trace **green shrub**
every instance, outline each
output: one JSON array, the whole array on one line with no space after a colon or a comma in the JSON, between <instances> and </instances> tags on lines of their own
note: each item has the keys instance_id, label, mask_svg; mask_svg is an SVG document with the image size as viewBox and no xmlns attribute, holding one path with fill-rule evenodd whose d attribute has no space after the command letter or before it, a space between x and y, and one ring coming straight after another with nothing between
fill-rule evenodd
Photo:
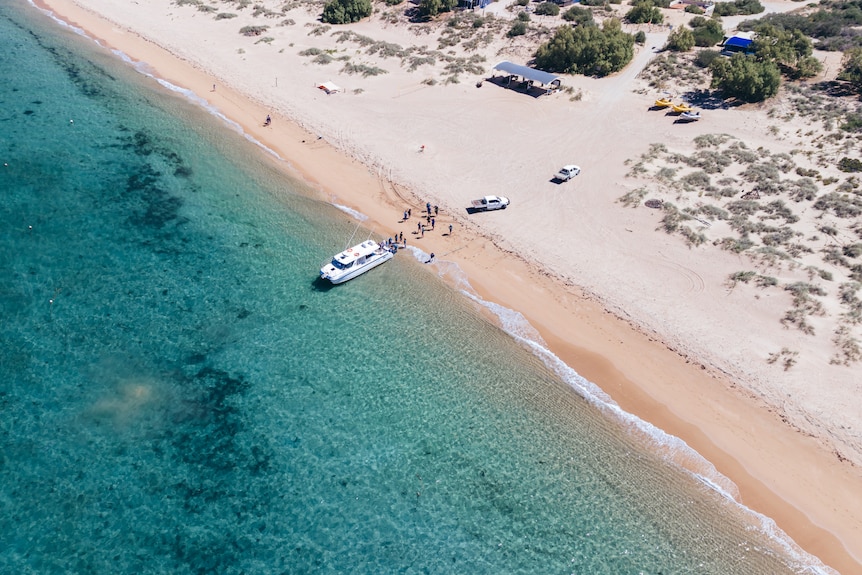
<instances>
[{"instance_id":1,"label":"green shrub","mask_svg":"<svg viewBox=\"0 0 862 575\"><path fill-rule=\"evenodd\" d=\"M646 41L646 35L644 31L638 31L634 36L634 40L637 44L642 45L644 45Z\"/></svg>"},{"instance_id":2,"label":"green shrub","mask_svg":"<svg viewBox=\"0 0 862 575\"><path fill-rule=\"evenodd\" d=\"M555 16L559 15L560 11L560 7L556 3L549 1L545 1L536 6L535 10L535 14L540 15L544 15Z\"/></svg>"},{"instance_id":3,"label":"green shrub","mask_svg":"<svg viewBox=\"0 0 862 575\"><path fill-rule=\"evenodd\" d=\"M857 132L862 131L862 114L852 112L847 114L846 118L844 123L839 126L840 130L851 132Z\"/></svg>"},{"instance_id":4,"label":"green shrub","mask_svg":"<svg viewBox=\"0 0 862 575\"><path fill-rule=\"evenodd\" d=\"M526 22L520 20L515 22L509 30L507 34L510 37L514 37L526 34L527 28Z\"/></svg>"},{"instance_id":5,"label":"green shrub","mask_svg":"<svg viewBox=\"0 0 862 575\"><path fill-rule=\"evenodd\" d=\"M663 15L659 9L649 0L641 0L636 3L632 9L625 15L625 19L629 22L634 24L645 23L659 24L663 22Z\"/></svg>"},{"instance_id":6,"label":"green shrub","mask_svg":"<svg viewBox=\"0 0 862 575\"><path fill-rule=\"evenodd\" d=\"M236 14L232 13L224 13L224 12L216 15L216 20L229 19L236 18L237 16Z\"/></svg>"},{"instance_id":7,"label":"green shrub","mask_svg":"<svg viewBox=\"0 0 862 575\"><path fill-rule=\"evenodd\" d=\"M839 162L837 168L842 171L851 173L858 172L862 171L862 161L856 158L843 157Z\"/></svg>"},{"instance_id":8,"label":"green shrub","mask_svg":"<svg viewBox=\"0 0 862 575\"><path fill-rule=\"evenodd\" d=\"M457 5L457 0L422 0L419 4L419 11L422 16L428 18L432 18L443 12L448 12L454 9Z\"/></svg>"},{"instance_id":9,"label":"green shrub","mask_svg":"<svg viewBox=\"0 0 862 575\"><path fill-rule=\"evenodd\" d=\"M742 54L736 54L729 59L723 58L714 60L710 66L712 74L712 87L719 89L728 97L736 98L749 102L756 102L764 100L775 95L780 85L780 73L778 67L770 61L760 61Z\"/></svg>"},{"instance_id":10,"label":"green shrub","mask_svg":"<svg viewBox=\"0 0 862 575\"><path fill-rule=\"evenodd\" d=\"M592 11L588 9L577 6L573 6L563 13L562 18L567 21L571 22L575 25L588 24L594 22Z\"/></svg>"},{"instance_id":11,"label":"green shrub","mask_svg":"<svg viewBox=\"0 0 862 575\"><path fill-rule=\"evenodd\" d=\"M719 1L715 3L714 10L714 14L720 16L728 16L758 14L765 10L764 6L757 0L735 0L732 2Z\"/></svg>"},{"instance_id":12,"label":"green shrub","mask_svg":"<svg viewBox=\"0 0 862 575\"><path fill-rule=\"evenodd\" d=\"M666 47L671 51L685 52L689 50L694 46L695 42L694 34L689 28L683 27L679 27L670 33Z\"/></svg>"},{"instance_id":13,"label":"green shrub","mask_svg":"<svg viewBox=\"0 0 862 575\"><path fill-rule=\"evenodd\" d=\"M694 59L694 63L698 66L702 68L708 68L713 61L717 58L721 57L720 51L715 50L700 50L697 54Z\"/></svg>"},{"instance_id":14,"label":"green shrub","mask_svg":"<svg viewBox=\"0 0 862 575\"><path fill-rule=\"evenodd\" d=\"M538 48L535 58L536 67L543 70L554 72L576 73L588 75L605 76L621 69L630 62L633 56L634 40L632 36L623 32L619 21L613 18L604 21L601 28L592 25L575 27L565 26L558 27L553 38Z\"/></svg>"},{"instance_id":15,"label":"green shrub","mask_svg":"<svg viewBox=\"0 0 862 575\"><path fill-rule=\"evenodd\" d=\"M321 19L324 22L331 24L345 24L359 21L363 18L370 16L372 12L371 0L330 0L324 7Z\"/></svg>"},{"instance_id":16,"label":"green shrub","mask_svg":"<svg viewBox=\"0 0 862 575\"><path fill-rule=\"evenodd\" d=\"M695 16L689 23L694 35L696 46L705 47L711 47L721 42L724 37L724 33L721 23L717 20L711 19L707 19L701 16Z\"/></svg>"},{"instance_id":17,"label":"green shrub","mask_svg":"<svg viewBox=\"0 0 862 575\"><path fill-rule=\"evenodd\" d=\"M842 60L842 69L838 76L839 79L850 82L857 90L862 89L862 47L855 47L846 51Z\"/></svg>"},{"instance_id":18,"label":"green shrub","mask_svg":"<svg viewBox=\"0 0 862 575\"><path fill-rule=\"evenodd\" d=\"M699 6L694 4L691 4L686 6L684 10L685 12L700 15L704 14L704 10Z\"/></svg>"},{"instance_id":19,"label":"green shrub","mask_svg":"<svg viewBox=\"0 0 862 575\"><path fill-rule=\"evenodd\" d=\"M517 20L521 22L528 22L532 19L531 18L530 14L526 12L520 12L517 16Z\"/></svg>"}]
</instances>

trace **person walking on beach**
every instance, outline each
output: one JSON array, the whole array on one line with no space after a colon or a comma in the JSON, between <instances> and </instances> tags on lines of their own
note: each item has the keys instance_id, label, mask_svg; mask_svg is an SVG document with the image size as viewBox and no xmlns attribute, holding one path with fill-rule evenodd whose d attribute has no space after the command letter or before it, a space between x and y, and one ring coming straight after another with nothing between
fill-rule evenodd
<instances>
[{"instance_id":1,"label":"person walking on beach","mask_svg":"<svg viewBox=\"0 0 862 575\"><path fill-rule=\"evenodd\" d=\"M430 218L431 225L431 229L434 230L435 228L435 218L433 217Z\"/></svg>"},{"instance_id":2,"label":"person walking on beach","mask_svg":"<svg viewBox=\"0 0 862 575\"><path fill-rule=\"evenodd\" d=\"M451 224L450 223L448 227L449 231L449 234L451 237L453 229L453 225Z\"/></svg>"},{"instance_id":3,"label":"person walking on beach","mask_svg":"<svg viewBox=\"0 0 862 575\"><path fill-rule=\"evenodd\" d=\"M407 213L407 218L410 218L412 215L412 208L408 208Z\"/></svg>"},{"instance_id":4,"label":"person walking on beach","mask_svg":"<svg viewBox=\"0 0 862 575\"><path fill-rule=\"evenodd\" d=\"M431 207L430 202L427 202L426 205L426 211L429 216L431 213Z\"/></svg>"},{"instance_id":5,"label":"person walking on beach","mask_svg":"<svg viewBox=\"0 0 862 575\"><path fill-rule=\"evenodd\" d=\"M438 205L434 205L434 214L435 216L439 214L439 209Z\"/></svg>"},{"instance_id":6,"label":"person walking on beach","mask_svg":"<svg viewBox=\"0 0 862 575\"><path fill-rule=\"evenodd\" d=\"M422 224L419 222L417 222L417 233L422 231Z\"/></svg>"},{"instance_id":7,"label":"person walking on beach","mask_svg":"<svg viewBox=\"0 0 862 575\"><path fill-rule=\"evenodd\" d=\"M265 121L264 126L269 126L271 123L271 119L270 115L267 115Z\"/></svg>"}]
</instances>

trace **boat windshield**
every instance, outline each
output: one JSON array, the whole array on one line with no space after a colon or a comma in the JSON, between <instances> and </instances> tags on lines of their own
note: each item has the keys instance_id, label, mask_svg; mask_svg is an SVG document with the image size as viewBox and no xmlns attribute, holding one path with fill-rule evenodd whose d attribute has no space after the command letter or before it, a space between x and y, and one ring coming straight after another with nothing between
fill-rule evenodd
<instances>
[{"instance_id":1,"label":"boat windshield","mask_svg":"<svg viewBox=\"0 0 862 575\"><path fill-rule=\"evenodd\" d=\"M337 269L348 269L352 266L354 262L352 260L350 263L346 264L339 262L337 258L333 258L332 262L331 262L333 266Z\"/></svg>"}]
</instances>

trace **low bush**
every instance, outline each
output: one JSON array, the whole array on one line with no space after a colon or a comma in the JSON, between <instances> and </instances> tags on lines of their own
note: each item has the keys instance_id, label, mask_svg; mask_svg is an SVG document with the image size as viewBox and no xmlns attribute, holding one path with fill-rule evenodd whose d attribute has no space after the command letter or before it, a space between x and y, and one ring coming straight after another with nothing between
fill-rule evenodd
<instances>
[{"instance_id":1,"label":"low bush","mask_svg":"<svg viewBox=\"0 0 862 575\"><path fill-rule=\"evenodd\" d=\"M720 16L728 16L758 14L764 12L765 8L758 0L735 0L733 1L720 1L715 3L714 10L714 14Z\"/></svg>"},{"instance_id":2,"label":"low bush","mask_svg":"<svg viewBox=\"0 0 862 575\"><path fill-rule=\"evenodd\" d=\"M694 63L698 66L702 68L708 68L713 61L717 58L721 57L720 51L707 49L698 51L694 59Z\"/></svg>"},{"instance_id":3,"label":"low bush","mask_svg":"<svg viewBox=\"0 0 862 575\"><path fill-rule=\"evenodd\" d=\"M555 16L559 15L560 11L560 7L556 3L549 1L545 1L536 6L535 10L535 14L540 15L544 15Z\"/></svg>"},{"instance_id":4,"label":"low bush","mask_svg":"<svg viewBox=\"0 0 862 575\"><path fill-rule=\"evenodd\" d=\"M571 22L575 25L580 25L592 23L594 21L592 11L588 9L577 6L573 6L563 13L562 18L567 21Z\"/></svg>"},{"instance_id":5,"label":"low bush","mask_svg":"<svg viewBox=\"0 0 862 575\"><path fill-rule=\"evenodd\" d=\"M512 37L520 36L525 35L527 30L527 26L526 22L519 20L513 24L507 33L507 36Z\"/></svg>"},{"instance_id":6,"label":"low bush","mask_svg":"<svg viewBox=\"0 0 862 575\"><path fill-rule=\"evenodd\" d=\"M635 4L633 8L626 13L625 18L629 23L638 24L642 23L661 24L663 21L663 15L659 8L654 5L650 0L641 0Z\"/></svg>"},{"instance_id":7,"label":"low bush","mask_svg":"<svg viewBox=\"0 0 862 575\"><path fill-rule=\"evenodd\" d=\"M855 158L843 157L839 162L837 166L840 171L852 173L862 171L862 160Z\"/></svg>"},{"instance_id":8,"label":"low bush","mask_svg":"<svg viewBox=\"0 0 862 575\"><path fill-rule=\"evenodd\" d=\"M721 23L717 20L705 18L701 16L695 16L689 23L693 33L695 41L695 45L701 47L711 47L721 42L724 37L724 33Z\"/></svg>"},{"instance_id":9,"label":"low bush","mask_svg":"<svg viewBox=\"0 0 862 575\"><path fill-rule=\"evenodd\" d=\"M673 51L686 52L692 48L695 44L695 40L693 32L689 28L683 27L678 27L670 33L667 43L666 48Z\"/></svg>"},{"instance_id":10,"label":"low bush","mask_svg":"<svg viewBox=\"0 0 862 575\"><path fill-rule=\"evenodd\" d=\"M268 26L246 26L240 29L239 33L245 36L259 36L268 30Z\"/></svg>"}]
</instances>

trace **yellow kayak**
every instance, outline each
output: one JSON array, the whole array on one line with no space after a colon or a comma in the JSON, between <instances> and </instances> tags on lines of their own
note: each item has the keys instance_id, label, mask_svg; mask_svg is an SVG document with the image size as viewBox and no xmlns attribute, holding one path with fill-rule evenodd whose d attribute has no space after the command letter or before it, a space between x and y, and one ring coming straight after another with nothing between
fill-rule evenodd
<instances>
[{"instance_id":1,"label":"yellow kayak","mask_svg":"<svg viewBox=\"0 0 862 575\"><path fill-rule=\"evenodd\" d=\"M676 104L672 106L672 110L675 112L681 113L686 112L690 112L694 109L693 108L687 104L683 103L679 104Z\"/></svg>"},{"instance_id":2,"label":"yellow kayak","mask_svg":"<svg viewBox=\"0 0 862 575\"><path fill-rule=\"evenodd\" d=\"M673 106L675 105L669 100L665 98L660 98L662 99L657 99L655 102L655 106L661 108Z\"/></svg>"}]
</instances>

